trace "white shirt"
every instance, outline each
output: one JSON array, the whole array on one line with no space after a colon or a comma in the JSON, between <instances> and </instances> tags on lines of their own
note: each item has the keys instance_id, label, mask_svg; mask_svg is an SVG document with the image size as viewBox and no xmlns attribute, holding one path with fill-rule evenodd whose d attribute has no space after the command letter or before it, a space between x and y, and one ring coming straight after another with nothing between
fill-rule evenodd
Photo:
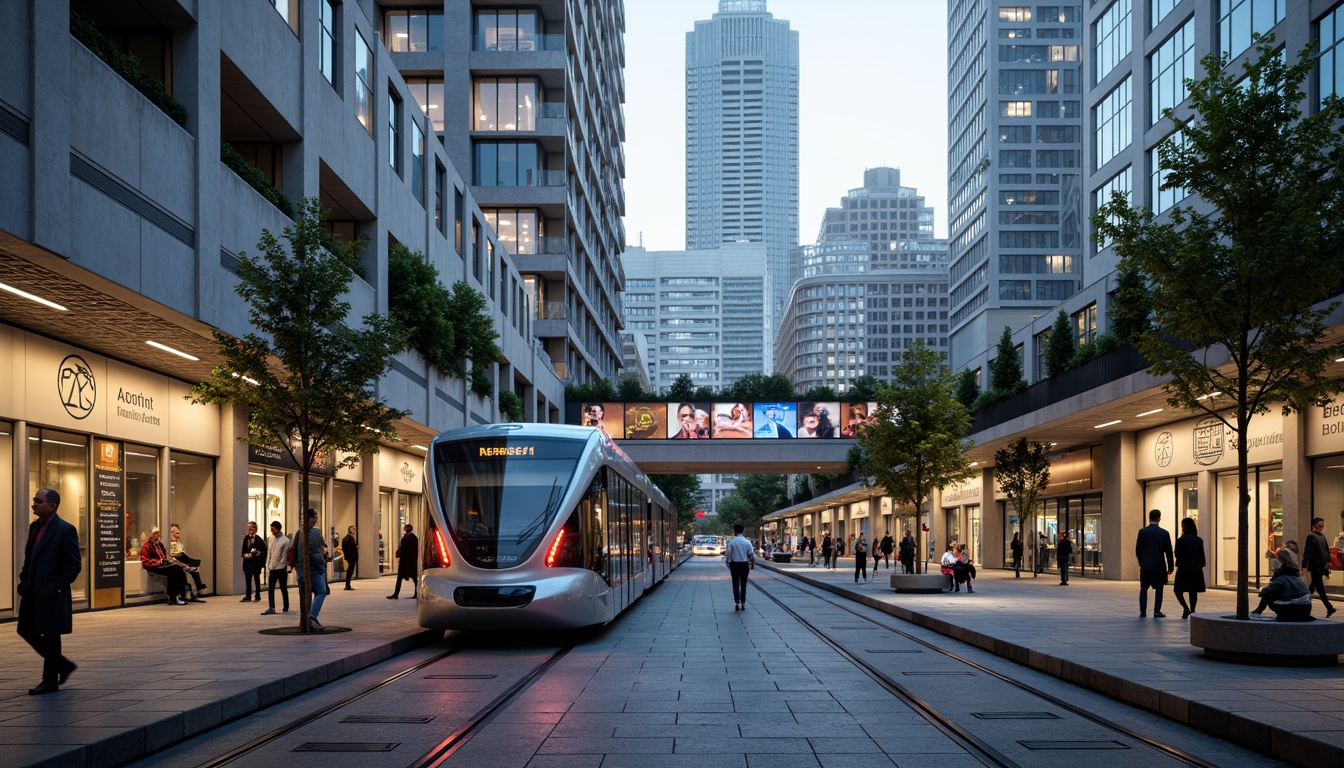
<instances>
[{"instance_id":1,"label":"white shirt","mask_svg":"<svg viewBox=\"0 0 1344 768\"><path fill-rule=\"evenodd\" d=\"M278 537L273 537L268 540L267 557L267 570L282 570L287 569L287 554L292 542L283 534Z\"/></svg>"},{"instance_id":2,"label":"white shirt","mask_svg":"<svg viewBox=\"0 0 1344 768\"><path fill-rule=\"evenodd\" d=\"M752 545L745 537L739 534L730 539L728 542L725 555L727 562L749 562L755 559Z\"/></svg>"}]
</instances>

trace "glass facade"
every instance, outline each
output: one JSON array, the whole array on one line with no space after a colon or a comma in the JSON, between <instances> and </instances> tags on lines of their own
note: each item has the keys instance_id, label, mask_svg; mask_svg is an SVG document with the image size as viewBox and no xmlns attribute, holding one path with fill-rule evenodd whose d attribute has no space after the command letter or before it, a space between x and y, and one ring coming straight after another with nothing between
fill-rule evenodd
<instances>
[{"instance_id":1,"label":"glass facade","mask_svg":"<svg viewBox=\"0 0 1344 768\"><path fill-rule=\"evenodd\" d=\"M0 525L0 612L14 611L15 578L18 572L18 565L15 561L16 547L15 532L25 530L16 519L13 525ZM7 422L0 421L0 498L13 499L13 425ZM15 517L19 517L19 511L15 510Z\"/></svg>"},{"instance_id":2,"label":"glass facade","mask_svg":"<svg viewBox=\"0 0 1344 768\"><path fill-rule=\"evenodd\" d=\"M407 88L412 94L421 110L429 119L434 131L439 132L443 131L444 125L443 108L444 102L444 84L442 78L418 78L407 76L406 81Z\"/></svg>"},{"instance_id":3,"label":"glass facade","mask_svg":"<svg viewBox=\"0 0 1344 768\"><path fill-rule=\"evenodd\" d=\"M1154 124L1161 119L1165 109L1173 109L1187 98L1188 93L1185 80L1195 78L1196 57L1194 53L1193 20L1187 22L1157 48L1150 57L1151 85L1151 112L1148 125Z\"/></svg>"},{"instance_id":4,"label":"glass facade","mask_svg":"<svg viewBox=\"0 0 1344 768\"><path fill-rule=\"evenodd\" d=\"M320 57L319 68L325 78L334 85L336 81L337 66L336 61L336 11L332 0L322 0L319 4L321 39Z\"/></svg>"},{"instance_id":5,"label":"glass facade","mask_svg":"<svg viewBox=\"0 0 1344 768\"><path fill-rule=\"evenodd\" d=\"M369 133L373 136L373 90L372 86L373 70L372 55L368 45L361 34L355 32L355 72L357 81L355 88L356 110L356 117Z\"/></svg>"},{"instance_id":6,"label":"glass facade","mask_svg":"<svg viewBox=\"0 0 1344 768\"><path fill-rule=\"evenodd\" d=\"M1105 185L1095 191L1092 210L1097 210L1111 200L1113 193L1119 192L1132 202L1132 189L1131 168L1127 167L1107 181ZM1110 242L1101 242L1096 244L1098 250L1108 246Z\"/></svg>"},{"instance_id":7,"label":"glass facade","mask_svg":"<svg viewBox=\"0 0 1344 768\"><path fill-rule=\"evenodd\" d=\"M1103 13L1094 26L1096 74L1094 82L1100 82L1119 64L1129 55L1132 49L1131 0L1117 0Z\"/></svg>"},{"instance_id":8,"label":"glass facade","mask_svg":"<svg viewBox=\"0 0 1344 768\"><path fill-rule=\"evenodd\" d=\"M397 9L385 11L384 20L384 40L390 52L444 51L444 22L442 10L418 9Z\"/></svg>"},{"instance_id":9,"label":"glass facade","mask_svg":"<svg viewBox=\"0 0 1344 768\"><path fill-rule=\"evenodd\" d=\"M1188 195L1184 187L1161 188L1167 174L1161 164L1159 147L1164 143L1170 141L1183 143L1184 135L1181 131L1170 136L1149 150L1149 159L1151 190L1150 208L1155 213L1162 213L1183 200Z\"/></svg>"},{"instance_id":10,"label":"glass facade","mask_svg":"<svg viewBox=\"0 0 1344 768\"><path fill-rule=\"evenodd\" d=\"M1344 97L1344 44L1344 4L1341 4L1321 18L1317 25L1317 40L1319 53L1317 72L1317 86L1316 107L1318 111L1325 99L1332 95Z\"/></svg>"},{"instance_id":11,"label":"glass facade","mask_svg":"<svg viewBox=\"0 0 1344 768\"><path fill-rule=\"evenodd\" d=\"M1099 169L1130 145L1132 138L1131 105L1131 78L1127 77L1104 98L1094 110L1094 118L1096 129L1095 168Z\"/></svg>"},{"instance_id":12,"label":"glass facade","mask_svg":"<svg viewBox=\"0 0 1344 768\"><path fill-rule=\"evenodd\" d=\"M536 11L511 9L501 9L477 12L473 50L482 51L518 51L537 50L539 34L542 30L544 22Z\"/></svg>"},{"instance_id":13,"label":"glass facade","mask_svg":"<svg viewBox=\"0 0 1344 768\"><path fill-rule=\"evenodd\" d=\"M535 131L538 106L542 96L540 83L532 78L478 78L474 84L474 95L476 110L475 131Z\"/></svg>"},{"instance_id":14,"label":"glass facade","mask_svg":"<svg viewBox=\"0 0 1344 768\"><path fill-rule=\"evenodd\" d=\"M1267 583L1272 574L1273 553L1285 543L1283 532L1283 480L1281 467L1251 467L1250 476L1251 481L1248 537L1242 543L1249 562L1248 580L1253 587ZM1215 501L1217 524L1216 544L1211 545L1213 551L1213 585L1235 586L1238 578L1238 488L1236 471L1217 474L1215 482Z\"/></svg>"},{"instance_id":15,"label":"glass facade","mask_svg":"<svg viewBox=\"0 0 1344 768\"><path fill-rule=\"evenodd\" d=\"M1222 53L1233 56L1238 56L1250 49L1253 34L1265 35L1285 17L1287 0L1220 0L1220 13L1219 28L1221 48Z\"/></svg>"},{"instance_id":16,"label":"glass facade","mask_svg":"<svg viewBox=\"0 0 1344 768\"><path fill-rule=\"evenodd\" d=\"M542 186L547 182L542 165L542 153L539 145L529 142L512 143L502 142L482 142L475 145L474 184L478 186Z\"/></svg>"},{"instance_id":17,"label":"glass facade","mask_svg":"<svg viewBox=\"0 0 1344 768\"><path fill-rule=\"evenodd\" d=\"M90 448L87 436L46 429L30 428L28 440L28 499L41 488L50 488L60 493L61 501L57 514L64 520L74 525L79 536L81 560L86 565L71 586L72 599L76 610L89 607L89 580L92 569L87 566L90 550L89 544L90 506ZM157 519L158 509L143 509L143 513Z\"/></svg>"}]
</instances>

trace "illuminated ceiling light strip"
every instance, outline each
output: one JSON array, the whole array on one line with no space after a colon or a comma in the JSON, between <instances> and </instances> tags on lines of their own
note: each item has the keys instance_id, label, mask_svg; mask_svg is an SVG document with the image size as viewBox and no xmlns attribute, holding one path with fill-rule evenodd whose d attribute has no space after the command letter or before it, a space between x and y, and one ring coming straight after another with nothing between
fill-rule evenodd
<instances>
[{"instance_id":1,"label":"illuminated ceiling light strip","mask_svg":"<svg viewBox=\"0 0 1344 768\"><path fill-rule=\"evenodd\" d=\"M1117 419L1101 424L1093 426L1098 429L1115 425L1121 423L1121 419Z\"/></svg>"},{"instance_id":2,"label":"illuminated ceiling light strip","mask_svg":"<svg viewBox=\"0 0 1344 768\"><path fill-rule=\"evenodd\" d=\"M22 290L1 282L0 283L0 289L29 300L59 311L69 311L66 307Z\"/></svg>"},{"instance_id":3,"label":"illuminated ceiling light strip","mask_svg":"<svg viewBox=\"0 0 1344 768\"><path fill-rule=\"evenodd\" d=\"M1159 413L1165 410L1162 408L1155 409L1144 412L1137 415L1136 418L1140 418Z\"/></svg>"},{"instance_id":4,"label":"illuminated ceiling light strip","mask_svg":"<svg viewBox=\"0 0 1344 768\"><path fill-rule=\"evenodd\" d=\"M1222 394L1219 390L1214 392L1199 396L1197 399L1199 401L1204 401L1204 400L1222 395Z\"/></svg>"},{"instance_id":5,"label":"illuminated ceiling light strip","mask_svg":"<svg viewBox=\"0 0 1344 768\"><path fill-rule=\"evenodd\" d=\"M192 361L199 361L200 358L155 341L147 339L146 344L155 348Z\"/></svg>"},{"instance_id":6,"label":"illuminated ceiling light strip","mask_svg":"<svg viewBox=\"0 0 1344 768\"><path fill-rule=\"evenodd\" d=\"M412 447L427 452L427 447L419 444L413 444Z\"/></svg>"}]
</instances>

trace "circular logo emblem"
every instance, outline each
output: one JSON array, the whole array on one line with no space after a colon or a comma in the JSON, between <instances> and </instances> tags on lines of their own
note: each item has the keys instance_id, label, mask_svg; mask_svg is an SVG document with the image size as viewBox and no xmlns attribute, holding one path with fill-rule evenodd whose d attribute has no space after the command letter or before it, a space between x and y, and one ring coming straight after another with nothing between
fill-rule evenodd
<instances>
[{"instance_id":1,"label":"circular logo emblem","mask_svg":"<svg viewBox=\"0 0 1344 768\"><path fill-rule=\"evenodd\" d=\"M1209 417L1198 421L1193 430L1193 452L1196 463L1202 466L1209 466L1215 464L1222 458L1224 451L1224 425L1219 419Z\"/></svg>"},{"instance_id":2,"label":"circular logo emblem","mask_svg":"<svg viewBox=\"0 0 1344 768\"><path fill-rule=\"evenodd\" d=\"M58 370L58 392L65 410L75 419L84 419L90 415L96 402L96 384L91 367L81 356L71 354L67 356L61 363Z\"/></svg>"},{"instance_id":3,"label":"circular logo emblem","mask_svg":"<svg viewBox=\"0 0 1344 768\"><path fill-rule=\"evenodd\" d=\"M1158 436L1154 450L1154 457L1156 462L1159 467L1167 467L1172 461L1174 450L1174 439L1172 433L1168 431L1164 431Z\"/></svg>"}]
</instances>

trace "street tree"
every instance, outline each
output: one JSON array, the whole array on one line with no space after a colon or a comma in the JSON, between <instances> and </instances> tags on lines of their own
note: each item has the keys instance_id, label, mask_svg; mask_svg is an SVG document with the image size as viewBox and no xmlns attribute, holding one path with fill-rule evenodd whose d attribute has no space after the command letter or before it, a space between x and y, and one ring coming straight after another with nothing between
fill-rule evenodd
<instances>
[{"instance_id":1,"label":"street tree","mask_svg":"<svg viewBox=\"0 0 1344 768\"><path fill-rule=\"evenodd\" d=\"M995 358L990 364L990 389L1004 396L1014 393L1026 386L1021 363L1016 346L1013 342L1010 328L1005 326L996 347Z\"/></svg>"},{"instance_id":2,"label":"street tree","mask_svg":"<svg viewBox=\"0 0 1344 768\"><path fill-rule=\"evenodd\" d=\"M1069 363L1076 351L1073 334L1066 313L1061 309L1057 315L1048 334L1046 341L1046 370L1048 377L1054 377L1068 370Z\"/></svg>"},{"instance_id":3,"label":"street tree","mask_svg":"<svg viewBox=\"0 0 1344 768\"><path fill-rule=\"evenodd\" d=\"M651 475L650 480L666 495L676 508L678 513L678 528L682 529L691 525L695 520L695 513L702 499L700 476L696 475L665 475Z\"/></svg>"},{"instance_id":4,"label":"street tree","mask_svg":"<svg viewBox=\"0 0 1344 768\"><path fill-rule=\"evenodd\" d=\"M954 397L955 379L938 353L917 341L903 353L900 364L893 369L892 384L879 390L876 418L861 430L857 445L862 451L860 466L864 485L880 487L897 503L913 506L916 516L930 499L933 490L974 476L968 456L972 443L966 436L971 421L966 408ZM915 525L917 552L924 552L922 526Z\"/></svg>"},{"instance_id":5,"label":"street tree","mask_svg":"<svg viewBox=\"0 0 1344 768\"><path fill-rule=\"evenodd\" d=\"M739 520L748 526L759 530L762 517L790 505L790 501L786 476L781 474L750 474L739 476L735 484L734 494L745 503L748 513Z\"/></svg>"},{"instance_id":6,"label":"street tree","mask_svg":"<svg viewBox=\"0 0 1344 768\"><path fill-rule=\"evenodd\" d=\"M1133 341L1157 375L1171 377L1165 385L1169 405L1215 418L1233 435L1238 477L1237 619L1248 619L1250 557L1248 439L1253 418L1275 406L1285 414L1328 402L1341 387L1324 370L1344 349L1327 335L1327 318L1339 304L1329 301L1341 283L1341 249L1344 243L1344 166L1344 103L1332 95L1315 114L1302 114L1303 84L1317 63L1309 46L1291 64L1269 37L1257 40L1257 57L1244 63L1210 54L1201 61L1207 76L1189 83L1190 118L1163 111L1183 139L1159 144L1163 190L1185 190L1189 204L1175 207L1161 220L1116 194L1093 218L1098 245L1114 247L1122 269L1135 269L1147 288L1116 299L1132 312L1136 300L1148 308L1148 327Z\"/></svg>"},{"instance_id":7,"label":"street tree","mask_svg":"<svg viewBox=\"0 0 1344 768\"><path fill-rule=\"evenodd\" d=\"M957 375L955 397L964 406L969 410L980 394L980 389L975 370L964 368Z\"/></svg>"},{"instance_id":8,"label":"street tree","mask_svg":"<svg viewBox=\"0 0 1344 768\"><path fill-rule=\"evenodd\" d=\"M377 397L375 384L391 365L392 354L404 341L385 315L367 314L355 328L347 323L350 304L342 298L349 290L353 265L358 262L358 247L333 251L327 242L324 214L316 198L301 202L296 220L278 238L264 229L256 256L240 253L236 292L248 305L252 331L238 338L216 331L214 335L221 362L209 378L192 388L192 401L232 405L247 411L249 444L282 447L299 467L301 509L296 561L303 570L305 588L300 590L300 629L311 632L308 577L309 481L315 462L329 456L337 466L355 467L362 456L378 453L380 440L396 439L394 422L407 413L384 405Z\"/></svg>"},{"instance_id":9,"label":"street tree","mask_svg":"<svg viewBox=\"0 0 1344 768\"><path fill-rule=\"evenodd\" d=\"M1030 442L1023 437L997 450L994 459L994 474L995 480L1017 512L1024 547L1034 549L1032 543L1026 539L1027 531L1034 530L1034 521L1039 498L1045 491L1050 479L1049 444ZM1039 575L1039 563L1032 573Z\"/></svg>"},{"instance_id":10,"label":"street tree","mask_svg":"<svg viewBox=\"0 0 1344 768\"><path fill-rule=\"evenodd\" d=\"M696 392L696 387L688 374L683 373L675 379L667 391L667 398L672 401L692 401Z\"/></svg>"}]
</instances>

